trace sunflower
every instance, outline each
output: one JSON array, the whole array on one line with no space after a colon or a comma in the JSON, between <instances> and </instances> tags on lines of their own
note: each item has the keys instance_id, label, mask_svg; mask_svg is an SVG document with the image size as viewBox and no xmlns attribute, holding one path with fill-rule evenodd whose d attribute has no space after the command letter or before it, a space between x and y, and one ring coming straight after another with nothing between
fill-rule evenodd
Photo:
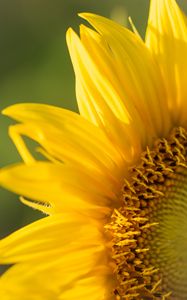
<instances>
[{"instance_id":1,"label":"sunflower","mask_svg":"<svg viewBox=\"0 0 187 300\"><path fill-rule=\"evenodd\" d=\"M10 266L0 279L0 299L5 300L85 300L152 300L163 299L180 300L187 298L187 111L187 59L187 20L174 0L151 0L145 43L138 35L106 18L88 13L79 14L93 27L80 26L80 37L70 28L67 33L67 41L76 76L76 93L80 114L53 106L38 104L17 104L5 109L3 113L19 122L11 127L9 132L24 162L3 168L0 172L0 182L2 186L20 195L23 203L44 212L47 216L17 231L0 241L0 263ZM40 145L37 150L44 156L41 161L36 159L23 141L25 136L35 141Z\"/></svg>"}]
</instances>

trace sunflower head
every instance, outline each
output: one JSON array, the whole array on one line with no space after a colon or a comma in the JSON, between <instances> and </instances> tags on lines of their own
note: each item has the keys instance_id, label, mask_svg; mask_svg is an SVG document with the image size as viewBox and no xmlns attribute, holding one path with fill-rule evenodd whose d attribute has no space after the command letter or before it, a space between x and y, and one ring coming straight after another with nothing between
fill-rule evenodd
<instances>
[{"instance_id":1,"label":"sunflower head","mask_svg":"<svg viewBox=\"0 0 187 300\"><path fill-rule=\"evenodd\" d=\"M0 170L0 184L21 196L22 202L47 214L45 218L27 226L0 241L0 263L13 265L0 277L0 295L2 300L41 300L85 300L187 300L187 101L186 79L187 75L187 19L174 0L151 0L148 23L145 42L136 34L112 21L100 16L88 13L79 14L93 26L80 25L80 37L70 28L67 33L67 41L76 77L76 92L80 115L57 107L39 104L19 104L6 108L3 113L19 122L10 128L9 132L24 162ZM39 150L44 157L43 161L37 161L24 143L23 136L29 137L40 145Z\"/></svg>"}]
</instances>

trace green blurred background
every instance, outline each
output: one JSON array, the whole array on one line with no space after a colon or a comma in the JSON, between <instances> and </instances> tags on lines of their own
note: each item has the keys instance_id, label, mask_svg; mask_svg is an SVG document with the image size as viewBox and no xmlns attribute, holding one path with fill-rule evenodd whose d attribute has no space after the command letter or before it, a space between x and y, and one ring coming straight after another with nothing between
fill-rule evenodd
<instances>
[{"instance_id":1,"label":"green blurred background","mask_svg":"<svg viewBox=\"0 0 187 300\"><path fill-rule=\"evenodd\" d=\"M144 35L149 5L149 0L52 0L0 0L0 106L1 110L5 107L12 104L22 102L38 102L56 105L77 111L74 84L74 75L66 45L65 34L68 27L72 27L77 30L80 23L81 19L76 16L78 12L88 11L103 15L112 18L128 27L128 16L130 16L142 36ZM42 216L42 214L24 206L19 202L18 197L2 189L0 192L0 237L4 236L16 229ZM8 137L7 130L10 120L1 115L0 120L1 135L0 139L1 147L1 167L5 165L19 161L20 158L14 146ZM187 0L182 0L178 3L186 10L187 8Z\"/></svg>"}]
</instances>

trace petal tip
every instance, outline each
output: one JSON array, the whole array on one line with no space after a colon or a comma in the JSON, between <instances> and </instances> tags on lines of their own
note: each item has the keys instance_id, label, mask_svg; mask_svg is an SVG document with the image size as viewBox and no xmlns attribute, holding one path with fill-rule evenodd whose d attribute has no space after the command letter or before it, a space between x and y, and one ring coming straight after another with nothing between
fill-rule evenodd
<instances>
[{"instance_id":1,"label":"petal tip","mask_svg":"<svg viewBox=\"0 0 187 300\"><path fill-rule=\"evenodd\" d=\"M91 18L92 19L98 15L91 13L87 12L83 12L81 13L80 13L77 15L83 19L87 20L88 22Z\"/></svg>"},{"instance_id":2,"label":"petal tip","mask_svg":"<svg viewBox=\"0 0 187 300\"><path fill-rule=\"evenodd\" d=\"M1 112L2 115L6 115L7 116L9 111L9 107L5 107L7 108L4 108Z\"/></svg>"}]
</instances>

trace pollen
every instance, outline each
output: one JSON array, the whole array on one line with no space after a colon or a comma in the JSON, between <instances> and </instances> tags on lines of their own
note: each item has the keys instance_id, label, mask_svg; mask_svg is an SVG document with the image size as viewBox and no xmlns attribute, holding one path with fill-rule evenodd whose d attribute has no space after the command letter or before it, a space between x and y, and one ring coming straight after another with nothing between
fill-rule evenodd
<instances>
[{"instance_id":1,"label":"pollen","mask_svg":"<svg viewBox=\"0 0 187 300\"><path fill-rule=\"evenodd\" d=\"M122 204L120 208L114 210L109 224L105 228L110 232L112 243L112 258L115 266L113 271L116 279L116 287L114 291L114 296L116 300L120 300L124 299L131 300L148 300L187 299L187 289L186 285L187 279L187 242L183 234L187 231L187 165L186 161L187 143L187 133L183 128L179 127L173 129L167 139L163 138L156 141L152 149L147 148L142 154L139 162L136 166L129 169L127 178L125 179L121 195L122 200Z\"/></svg>"}]
</instances>

